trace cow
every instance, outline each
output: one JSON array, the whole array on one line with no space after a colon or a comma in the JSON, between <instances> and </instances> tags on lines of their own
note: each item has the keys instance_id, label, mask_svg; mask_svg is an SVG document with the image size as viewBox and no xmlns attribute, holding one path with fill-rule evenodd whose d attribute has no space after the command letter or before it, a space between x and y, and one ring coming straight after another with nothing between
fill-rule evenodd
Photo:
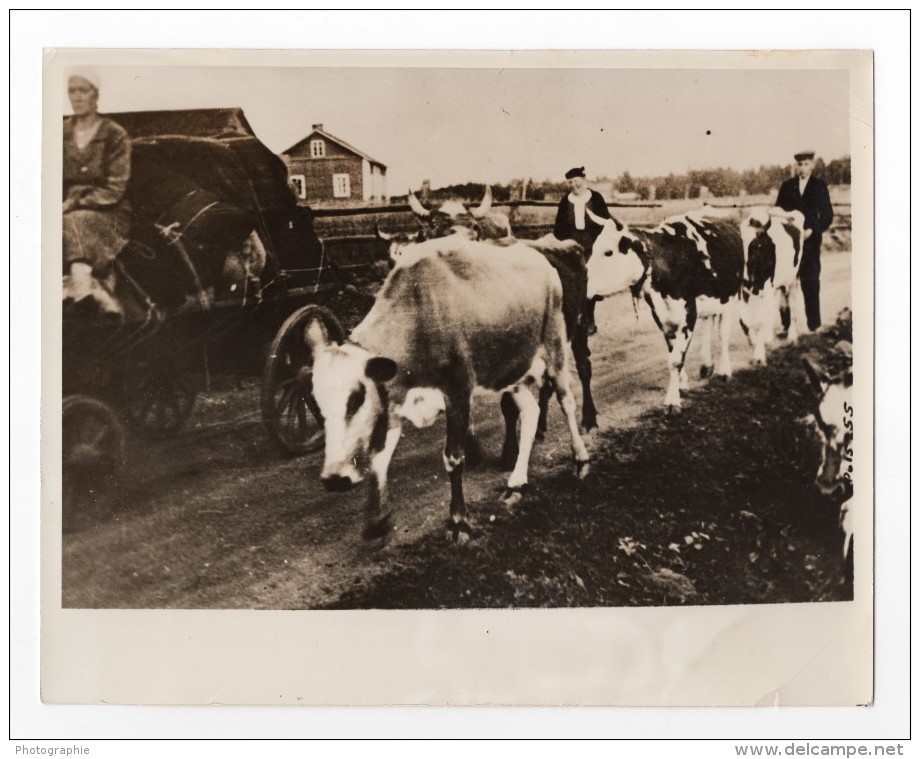
<instances>
[{"instance_id":1,"label":"cow","mask_svg":"<svg viewBox=\"0 0 920 759\"><path fill-rule=\"evenodd\" d=\"M321 480L329 490L349 490L369 474L363 534L366 539L385 535L391 527L386 474L406 420L420 427L432 425L442 410L446 415L447 433L443 459L451 484L449 533L456 542L467 541L472 534L463 493L464 450L469 427L471 396L475 388L509 392L519 411L522 426L519 454L502 499L511 504L519 500L528 478L528 464L538 422L538 405L529 388L541 386L545 376L552 381L568 424L578 478L589 474L589 457L578 428L568 372L561 283L552 265L524 245L511 245L497 255L494 246L453 235L419 244L412 261L393 268L376 297L374 306L344 344L333 343L321 321L309 324L305 337L313 354L312 391L324 421L325 451Z\"/></svg>"},{"instance_id":2,"label":"cow","mask_svg":"<svg viewBox=\"0 0 920 759\"><path fill-rule=\"evenodd\" d=\"M740 301L741 325L753 348L753 364L763 364L766 360L766 346L774 340L777 311L781 320L780 338L795 342L798 335L795 316L791 304L794 294L798 292L798 271L801 260L804 237L804 216L798 211L786 212L781 209L761 207L752 209L740 225L745 257L745 266Z\"/></svg>"},{"instance_id":3,"label":"cow","mask_svg":"<svg viewBox=\"0 0 920 759\"><path fill-rule=\"evenodd\" d=\"M701 377L712 373L711 338L712 321L721 316L721 352L717 375L731 377L729 346L731 317L738 299L744 268L743 247L738 223L706 209L696 212L670 217L652 230L631 230L617 219L602 219L588 211L593 220L604 226L593 247L593 254L587 263L588 281L587 296L601 298L629 289L635 301L641 296L649 305L653 318L663 333L667 346L670 377L664 403L675 411L681 407L680 391L689 384L684 366L686 354L698 317L710 319L704 326Z\"/></svg>"},{"instance_id":4,"label":"cow","mask_svg":"<svg viewBox=\"0 0 920 759\"><path fill-rule=\"evenodd\" d=\"M570 345L582 390L582 403L581 426L587 432L597 428L597 411L593 398L591 382L593 372L590 358L588 317L586 312L587 272L583 250L579 243L572 240L561 241L550 234L535 240L523 240L519 242L539 253L553 266L561 282L563 294L562 305L567 339ZM502 408L506 423L506 432L502 452L502 463L505 468L510 468L516 459L517 447L516 423L517 419L516 406L508 396L502 396ZM540 414L538 420L537 439L542 439L546 432L549 401L553 391L552 383L548 381L541 388L539 396ZM493 245L501 245L501 241L493 241Z\"/></svg>"},{"instance_id":5,"label":"cow","mask_svg":"<svg viewBox=\"0 0 920 759\"><path fill-rule=\"evenodd\" d=\"M416 217L428 231L428 237L441 237L451 233L458 225L473 228L481 239L494 239L509 238L513 235L508 215L491 209L493 198L491 187L486 185L483 199L478 207L472 208L456 200L447 200L436 208L426 209L410 189L407 197L409 205Z\"/></svg>"},{"instance_id":6,"label":"cow","mask_svg":"<svg viewBox=\"0 0 920 759\"><path fill-rule=\"evenodd\" d=\"M854 427L853 380L852 367L832 379L806 359L802 359L814 397L814 413L804 420L811 429L821 446L821 458L814 482L824 497L841 502L839 523L844 536L843 547L843 556L846 561L852 562L853 526L852 504L853 490L852 478L853 466L852 442ZM844 352L851 351L851 344L842 342L838 347Z\"/></svg>"},{"instance_id":7,"label":"cow","mask_svg":"<svg viewBox=\"0 0 920 759\"><path fill-rule=\"evenodd\" d=\"M557 271L563 288L563 310L565 318L566 334L571 346L582 389L582 426L587 431L597 428L597 413L591 389L592 367L590 359L588 320L586 312L587 270L584 262L585 253L578 243L571 240L561 241L550 234L535 240L519 240L512 236L485 239L493 245L507 247L522 243L543 255ZM427 253L427 248L416 244L427 240L429 231L424 228L416 234L384 233L377 224L375 230L378 238L386 243L391 266L401 265ZM507 422L505 443L503 447L502 464L509 469L516 460L517 438L513 428L516 422L516 406L508 399L504 399L502 406ZM551 383L545 383L540 395L540 413L537 435L539 440L545 435L549 401L552 391ZM460 225L447 230L444 226L436 230L436 237L443 236L440 232L464 236L468 239L478 239L483 230Z\"/></svg>"}]
</instances>

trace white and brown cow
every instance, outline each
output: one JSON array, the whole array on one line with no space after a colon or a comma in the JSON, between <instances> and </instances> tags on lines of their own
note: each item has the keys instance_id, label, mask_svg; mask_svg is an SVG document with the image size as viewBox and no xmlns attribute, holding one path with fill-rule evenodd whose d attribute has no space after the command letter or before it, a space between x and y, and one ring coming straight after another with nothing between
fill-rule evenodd
<instances>
[{"instance_id":1,"label":"white and brown cow","mask_svg":"<svg viewBox=\"0 0 920 759\"><path fill-rule=\"evenodd\" d=\"M323 416L326 442L321 479L329 490L348 490L369 474L369 490L365 510L364 537L380 536L389 530L387 471L406 419L418 426L430 426L444 410L448 428L443 460L451 482L450 531L456 541L470 536L462 485L471 396L475 388L510 392L521 416L520 454L507 483L506 500L516 500L527 481L529 459L536 431L539 411L530 387L539 387L547 376L552 381L569 425L577 475L584 478L589 468L587 451L578 429L567 364L561 284L554 268L542 257L523 245L510 245L498 256L494 246L453 235L419 244L411 253L412 263L403 262L391 271L369 313L344 344L331 343L322 324L314 321L306 331L314 356L312 383L314 397Z\"/></svg>"},{"instance_id":2,"label":"white and brown cow","mask_svg":"<svg viewBox=\"0 0 920 759\"><path fill-rule=\"evenodd\" d=\"M798 332L792 301L798 290L798 275L804 237L804 216L798 211L786 212L778 208L753 208L740 225L745 257L745 266L740 305L741 326L753 346L753 362L763 364L766 360L766 348L775 338L777 312L781 320L780 337L792 342L796 341Z\"/></svg>"},{"instance_id":3,"label":"white and brown cow","mask_svg":"<svg viewBox=\"0 0 920 759\"><path fill-rule=\"evenodd\" d=\"M471 240L481 239L500 248L523 244L541 254L557 270L563 289L563 308L566 330L582 389L582 426L587 431L597 428L597 412L591 388L592 369L586 308L587 276L585 252L579 244L572 240L561 241L550 234L535 240L522 240L503 234L499 238L480 237L489 230L459 224L453 228L439 227L430 232L426 227L414 234L396 233L385 233L376 225L377 237L387 243L388 256L391 266L401 266L414 262L421 255L428 255L433 247L416 244L427 240L430 233L439 238L450 234L459 235ZM516 406L507 396L502 402L507 431L502 456L503 465L510 468L517 457L517 438L513 431L516 424ZM547 427L547 414L552 388L550 383L546 383L540 393L540 413L537 436L542 439Z\"/></svg>"},{"instance_id":4,"label":"white and brown cow","mask_svg":"<svg viewBox=\"0 0 920 759\"><path fill-rule=\"evenodd\" d=\"M689 384L684 366L686 355L698 318L704 318L701 375L707 376L712 373L711 339L712 321L721 320L721 351L717 374L728 378L732 372L729 351L730 331L743 275L744 259L739 225L725 216L704 210L672 217L650 230L631 230L617 219L601 219L588 212L596 223L604 227L594 244L593 253L588 262L588 298L602 298L629 289L636 300L641 297L647 302L667 344L670 375L665 401L670 408L680 408L680 391Z\"/></svg>"}]
</instances>

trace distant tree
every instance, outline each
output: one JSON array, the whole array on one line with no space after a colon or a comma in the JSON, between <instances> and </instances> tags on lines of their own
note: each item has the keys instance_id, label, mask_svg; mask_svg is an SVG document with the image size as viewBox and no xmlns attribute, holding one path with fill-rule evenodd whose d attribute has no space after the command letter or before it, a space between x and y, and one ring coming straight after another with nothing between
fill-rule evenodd
<instances>
[{"instance_id":1,"label":"distant tree","mask_svg":"<svg viewBox=\"0 0 920 759\"><path fill-rule=\"evenodd\" d=\"M818 178L826 180L826 165L824 161L821 157L818 157L815 162L814 175Z\"/></svg>"},{"instance_id":2,"label":"distant tree","mask_svg":"<svg viewBox=\"0 0 920 759\"><path fill-rule=\"evenodd\" d=\"M618 178L615 183L615 187L616 191L621 193L632 192L636 190L636 184L628 171L624 171Z\"/></svg>"},{"instance_id":3,"label":"distant tree","mask_svg":"<svg viewBox=\"0 0 920 759\"><path fill-rule=\"evenodd\" d=\"M847 185L851 184L851 159L849 155L844 157L830 161L827 166L825 178L828 184L835 185Z\"/></svg>"}]
</instances>

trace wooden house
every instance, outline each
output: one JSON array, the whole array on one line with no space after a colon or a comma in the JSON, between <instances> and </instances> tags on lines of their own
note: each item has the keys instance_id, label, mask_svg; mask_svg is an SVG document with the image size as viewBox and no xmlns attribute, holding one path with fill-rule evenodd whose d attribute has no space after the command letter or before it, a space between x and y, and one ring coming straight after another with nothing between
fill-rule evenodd
<instances>
[{"instance_id":1,"label":"wooden house","mask_svg":"<svg viewBox=\"0 0 920 759\"><path fill-rule=\"evenodd\" d=\"M292 185L300 200L315 206L337 206L386 204L388 199L386 185L386 166L354 146L324 130L323 124L312 124L312 131L282 154L289 167Z\"/></svg>"}]
</instances>

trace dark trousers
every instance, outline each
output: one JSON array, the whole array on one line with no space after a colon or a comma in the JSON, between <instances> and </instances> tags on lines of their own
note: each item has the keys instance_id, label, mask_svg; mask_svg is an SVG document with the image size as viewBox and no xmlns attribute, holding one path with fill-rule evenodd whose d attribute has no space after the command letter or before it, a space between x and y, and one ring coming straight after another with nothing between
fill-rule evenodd
<instances>
[{"instance_id":1,"label":"dark trousers","mask_svg":"<svg viewBox=\"0 0 920 759\"><path fill-rule=\"evenodd\" d=\"M799 271L799 276L804 302L808 328L813 331L818 329L821 325L820 300L820 274L821 270L820 253L820 240L815 244L810 245L811 239L804 244L802 260Z\"/></svg>"}]
</instances>

